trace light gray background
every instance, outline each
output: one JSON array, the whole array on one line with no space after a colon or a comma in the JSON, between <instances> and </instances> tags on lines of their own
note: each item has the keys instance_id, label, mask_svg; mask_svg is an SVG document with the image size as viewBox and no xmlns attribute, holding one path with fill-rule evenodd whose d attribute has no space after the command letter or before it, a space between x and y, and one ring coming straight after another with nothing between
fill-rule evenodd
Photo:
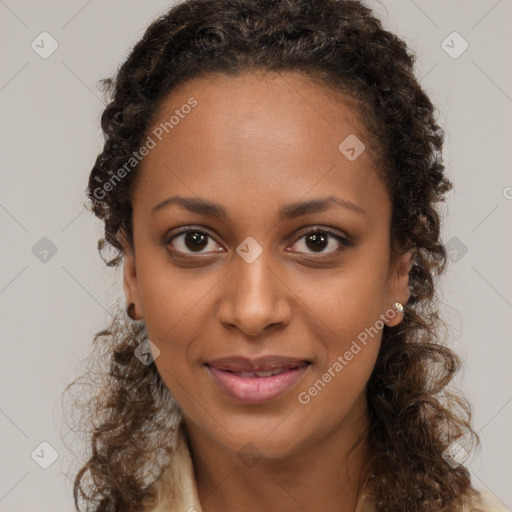
<instances>
[{"instance_id":1,"label":"light gray background","mask_svg":"<svg viewBox=\"0 0 512 512\"><path fill-rule=\"evenodd\" d=\"M0 511L72 511L72 483L65 475L73 460L60 438L68 432L62 421L61 396L63 389L77 373L80 359L90 352L93 333L107 325L108 311L122 293L120 272L105 268L95 247L102 227L82 206L89 171L102 146L98 120L104 105L96 81L113 73L153 18L171 4L165 0L112 1L87 0L58 1L0 0L0 120L0 166L1 170L0 209L2 252L0 284L0 312L2 323L0 370ZM470 465L476 487L490 489L512 510L511 426L512 422L511 350L511 249L512 217L511 134L512 85L510 64L512 0L386 0L381 4L371 2L388 27L406 39L418 56L418 75L440 112L440 120L446 131L445 161L456 191L449 194L444 239L453 250L442 293L452 346L462 356L466 370L460 383L474 410L474 424L482 439L482 447ZM51 444L60 456L48 469L42 469L30 456L43 440ZM45 30L60 44L50 58L42 59L30 45ZM455 60L440 45L455 30L470 44L467 50ZM48 237L58 250L45 264L31 250L42 237ZM457 51L463 41L451 38L445 42Z\"/></svg>"}]
</instances>

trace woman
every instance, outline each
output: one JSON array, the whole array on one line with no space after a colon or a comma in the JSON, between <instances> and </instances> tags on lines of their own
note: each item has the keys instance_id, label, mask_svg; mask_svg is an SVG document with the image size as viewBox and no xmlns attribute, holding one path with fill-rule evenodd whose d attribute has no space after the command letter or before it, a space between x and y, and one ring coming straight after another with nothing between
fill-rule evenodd
<instances>
[{"instance_id":1,"label":"woman","mask_svg":"<svg viewBox=\"0 0 512 512\"><path fill-rule=\"evenodd\" d=\"M127 314L120 310L109 327L96 335L100 382L89 406L92 454L75 478L74 496L98 511L192 511L324 510L337 512L503 510L473 488L463 460L479 438L472 429L469 404L446 388L460 365L457 356L439 341L436 283L446 264L436 205L451 187L441 160L443 134L433 115L434 107L413 75L413 57L402 40L384 29L369 9L356 0L189 0L174 7L152 23L108 86L113 96L101 119L106 143L92 170L88 188L91 209L106 225L100 251L108 244L119 252L108 264L117 267L122 261Z\"/></svg>"}]
</instances>

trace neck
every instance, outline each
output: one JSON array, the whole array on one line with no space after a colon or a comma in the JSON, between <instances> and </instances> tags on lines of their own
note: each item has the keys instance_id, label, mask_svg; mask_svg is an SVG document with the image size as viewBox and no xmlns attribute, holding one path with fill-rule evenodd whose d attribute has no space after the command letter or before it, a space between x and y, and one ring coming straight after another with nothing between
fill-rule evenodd
<instances>
[{"instance_id":1,"label":"neck","mask_svg":"<svg viewBox=\"0 0 512 512\"><path fill-rule=\"evenodd\" d=\"M367 450L366 434L368 421L366 404L356 413L357 421L346 421L338 428L308 445L301 446L279 459L262 458L245 465L235 452L215 442L190 421L186 421L188 435L199 497L204 512L222 512L274 510L285 512L303 512L307 510L321 510L325 512L355 512L357 502L357 488L361 478Z\"/></svg>"}]
</instances>

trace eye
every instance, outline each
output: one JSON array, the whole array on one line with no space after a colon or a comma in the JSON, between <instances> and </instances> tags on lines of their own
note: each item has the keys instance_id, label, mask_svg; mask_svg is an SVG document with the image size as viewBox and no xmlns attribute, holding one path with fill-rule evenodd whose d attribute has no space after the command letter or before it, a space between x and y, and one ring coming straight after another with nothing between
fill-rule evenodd
<instances>
[{"instance_id":1,"label":"eye","mask_svg":"<svg viewBox=\"0 0 512 512\"><path fill-rule=\"evenodd\" d=\"M172 251L186 255L216 252L224 252L225 250L213 241L213 238L205 231L195 228L189 228L173 235L165 240L165 245L172 247ZM301 245L300 241L304 240L303 245L305 250L299 249L299 252L304 252L307 254L331 255L342 251L351 245L347 238L328 228L316 228L302 235L294 245ZM324 251L330 247L332 250Z\"/></svg>"},{"instance_id":2,"label":"eye","mask_svg":"<svg viewBox=\"0 0 512 512\"><path fill-rule=\"evenodd\" d=\"M335 231L328 228L317 228L302 235L294 245L301 245L299 242L304 239L302 246L313 251L309 252L306 250L299 250L299 252L305 252L310 254L314 254L316 253L332 255L332 254L339 253L351 245L347 239ZM334 250L324 250L330 248Z\"/></svg>"},{"instance_id":3,"label":"eye","mask_svg":"<svg viewBox=\"0 0 512 512\"><path fill-rule=\"evenodd\" d=\"M198 229L190 228L174 235L166 240L165 243L167 246L172 245L174 250L179 253L189 254L207 252L221 252L225 250L222 248L212 248L208 251L204 251L202 250L210 246L209 240L214 240L207 232ZM217 244L213 244L213 246L217 245L219 247Z\"/></svg>"}]
</instances>

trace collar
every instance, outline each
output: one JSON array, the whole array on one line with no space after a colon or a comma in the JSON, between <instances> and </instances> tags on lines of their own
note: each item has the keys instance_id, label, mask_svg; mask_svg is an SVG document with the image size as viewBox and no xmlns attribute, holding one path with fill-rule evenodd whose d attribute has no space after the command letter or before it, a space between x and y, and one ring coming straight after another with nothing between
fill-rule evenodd
<instances>
[{"instance_id":1,"label":"collar","mask_svg":"<svg viewBox=\"0 0 512 512\"><path fill-rule=\"evenodd\" d=\"M155 485L159 499L158 505L150 512L203 512L200 503L196 483L191 456L183 423L182 423L178 430L175 450L170 464L168 465Z\"/></svg>"},{"instance_id":2,"label":"collar","mask_svg":"<svg viewBox=\"0 0 512 512\"><path fill-rule=\"evenodd\" d=\"M147 512L203 512L199 499L190 451L183 422L178 429L176 447L171 462L165 469L161 476L154 485L158 493L159 501L157 507ZM458 510L462 512L507 512L496 496L486 489L481 492L471 503ZM374 512L374 507L364 492L356 508L356 512Z\"/></svg>"}]
</instances>

